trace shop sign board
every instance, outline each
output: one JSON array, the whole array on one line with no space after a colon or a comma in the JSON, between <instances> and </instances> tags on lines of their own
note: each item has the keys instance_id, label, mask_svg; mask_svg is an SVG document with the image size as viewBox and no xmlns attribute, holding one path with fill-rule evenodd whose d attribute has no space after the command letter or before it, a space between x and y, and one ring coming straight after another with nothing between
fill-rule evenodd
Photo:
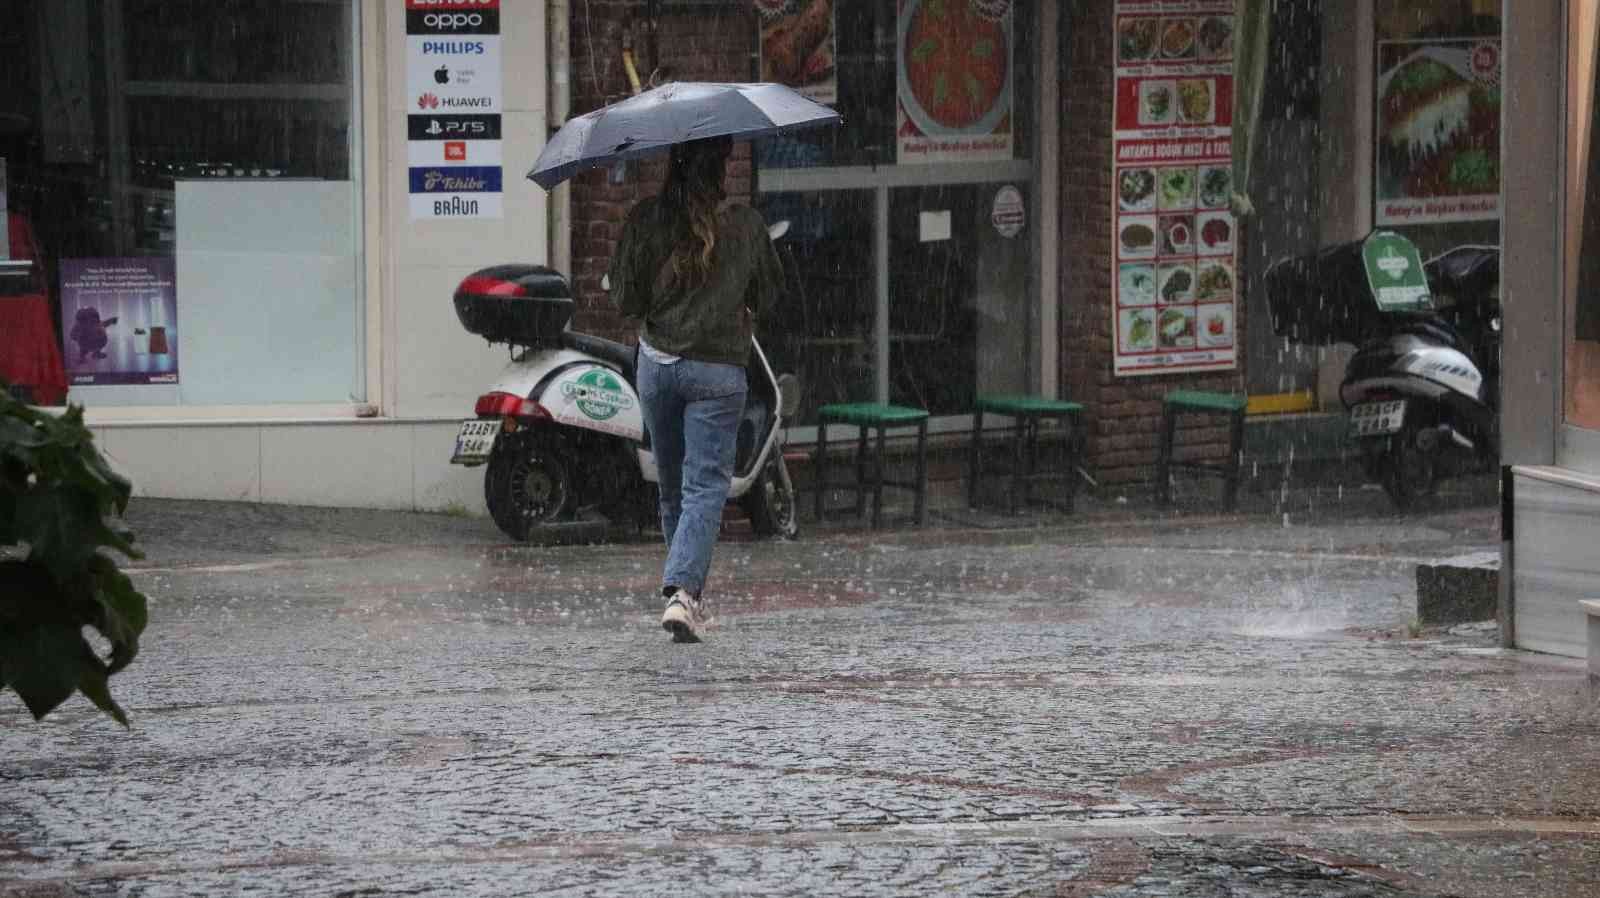
<instances>
[{"instance_id":1,"label":"shop sign board","mask_svg":"<svg viewBox=\"0 0 1600 898\"><path fill-rule=\"evenodd\" d=\"M986 162L1013 158L1013 93L1014 69L1012 0L899 0L896 51L897 77L897 159L900 164Z\"/></svg>"},{"instance_id":2,"label":"shop sign board","mask_svg":"<svg viewBox=\"0 0 1600 898\"><path fill-rule=\"evenodd\" d=\"M175 259L167 255L116 258L68 258L60 260L60 298L63 359L70 384L77 386L119 384L175 384L179 382Z\"/></svg>"},{"instance_id":3,"label":"shop sign board","mask_svg":"<svg viewBox=\"0 0 1600 898\"><path fill-rule=\"evenodd\" d=\"M503 217L503 163L501 133L503 95L499 0L405 0L407 33L408 164L411 220L454 218L498 219Z\"/></svg>"},{"instance_id":4,"label":"shop sign board","mask_svg":"<svg viewBox=\"0 0 1600 898\"><path fill-rule=\"evenodd\" d=\"M1500 219L1500 173L1502 53L1499 39L1474 38L1382 41L1377 45L1375 220L1380 227Z\"/></svg>"},{"instance_id":5,"label":"shop sign board","mask_svg":"<svg viewBox=\"0 0 1600 898\"><path fill-rule=\"evenodd\" d=\"M1237 282L1236 223L1230 209L1232 193L1233 0L1115 0L1116 87L1114 105L1112 324L1115 374L1125 376L1225 370L1237 367Z\"/></svg>"},{"instance_id":6,"label":"shop sign board","mask_svg":"<svg viewBox=\"0 0 1600 898\"><path fill-rule=\"evenodd\" d=\"M752 0L760 19L760 80L792 87L804 96L817 102L830 105L838 100L838 86L835 62L836 46L836 17L834 0Z\"/></svg>"}]
</instances>

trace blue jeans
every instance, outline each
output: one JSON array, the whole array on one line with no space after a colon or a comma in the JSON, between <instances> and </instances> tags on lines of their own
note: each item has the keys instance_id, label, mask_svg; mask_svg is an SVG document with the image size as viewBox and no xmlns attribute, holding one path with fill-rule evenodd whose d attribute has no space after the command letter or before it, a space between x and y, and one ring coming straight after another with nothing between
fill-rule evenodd
<instances>
[{"instance_id":1,"label":"blue jeans","mask_svg":"<svg viewBox=\"0 0 1600 898\"><path fill-rule=\"evenodd\" d=\"M744 367L684 359L669 365L660 365L642 353L638 356L638 386L659 476L661 524L668 550L662 585L676 586L698 597L704 586L733 474L738 428L748 391Z\"/></svg>"}]
</instances>

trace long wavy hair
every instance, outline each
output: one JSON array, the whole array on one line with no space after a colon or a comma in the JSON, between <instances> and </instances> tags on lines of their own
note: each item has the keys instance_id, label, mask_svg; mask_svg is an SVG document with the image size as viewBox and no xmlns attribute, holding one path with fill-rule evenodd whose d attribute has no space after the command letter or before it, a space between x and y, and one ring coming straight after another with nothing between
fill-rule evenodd
<instances>
[{"instance_id":1,"label":"long wavy hair","mask_svg":"<svg viewBox=\"0 0 1600 898\"><path fill-rule=\"evenodd\" d=\"M669 168L661 199L675 237L672 250L658 277L657 289L663 293L679 287L692 290L704 285L710 274L715 247L718 209L725 196L723 188L726 161L731 151L732 141L725 137L694 141L676 146L671 153Z\"/></svg>"}]
</instances>

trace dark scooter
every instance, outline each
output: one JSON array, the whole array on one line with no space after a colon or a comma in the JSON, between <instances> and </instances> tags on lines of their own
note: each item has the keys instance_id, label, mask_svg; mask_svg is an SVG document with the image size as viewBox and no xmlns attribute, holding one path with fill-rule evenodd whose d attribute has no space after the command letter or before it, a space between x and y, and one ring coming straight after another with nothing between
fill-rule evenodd
<instances>
[{"instance_id":1,"label":"dark scooter","mask_svg":"<svg viewBox=\"0 0 1600 898\"><path fill-rule=\"evenodd\" d=\"M1456 247L1423 264L1411 242L1392 232L1376 232L1363 240L1333 246L1314 255L1284 260L1269 268L1265 279L1276 334L1309 346L1348 342L1359 347L1346 368L1339 395L1349 414L1349 434L1358 446L1366 477L1380 484L1397 507L1407 511L1435 493L1440 479L1496 469L1500 448L1499 399L1501 333L1498 247L1471 245Z\"/></svg>"}]
</instances>

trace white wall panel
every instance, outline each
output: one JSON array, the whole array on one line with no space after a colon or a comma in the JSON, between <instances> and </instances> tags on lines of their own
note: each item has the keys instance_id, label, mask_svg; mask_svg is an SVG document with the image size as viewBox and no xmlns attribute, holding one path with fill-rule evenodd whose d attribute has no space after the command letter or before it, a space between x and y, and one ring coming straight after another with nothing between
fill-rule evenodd
<instances>
[{"instance_id":1,"label":"white wall panel","mask_svg":"<svg viewBox=\"0 0 1600 898\"><path fill-rule=\"evenodd\" d=\"M1573 657L1587 656L1586 621L1578 603L1584 599L1600 598L1600 480L1589 489L1531 476L1520 468L1515 479L1514 559L1515 627L1517 647ZM1570 480L1571 474L1558 475Z\"/></svg>"}]
</instances>

